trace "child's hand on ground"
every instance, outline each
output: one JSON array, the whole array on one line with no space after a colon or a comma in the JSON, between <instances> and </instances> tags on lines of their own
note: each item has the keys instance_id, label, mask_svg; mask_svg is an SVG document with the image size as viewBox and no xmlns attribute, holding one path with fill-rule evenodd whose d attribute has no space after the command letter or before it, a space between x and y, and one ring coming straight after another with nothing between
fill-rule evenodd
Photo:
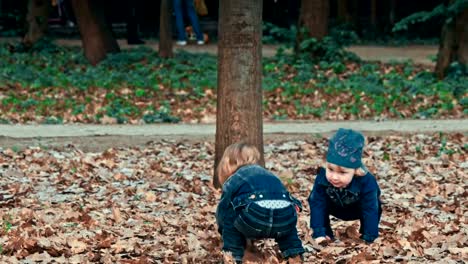
<instances>
[{"instance_id":1,"label":"child's hand on ground","mask_svg":"<svg viewBox=\"0 0 468 264\"><path fill-rule=\"evenodd\" d=\"M318 244L320 244L325 241L327 242L331 241L330 237L328 236L324 236L326 237L319 237L315 238L315 242Z\"/></svg>"}]
</instances>

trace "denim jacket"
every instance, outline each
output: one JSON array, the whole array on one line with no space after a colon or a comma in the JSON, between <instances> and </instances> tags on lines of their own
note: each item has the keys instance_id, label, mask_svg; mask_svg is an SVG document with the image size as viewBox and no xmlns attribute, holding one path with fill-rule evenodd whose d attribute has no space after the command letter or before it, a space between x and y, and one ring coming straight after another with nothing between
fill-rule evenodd
<instances>
[{"instance_id":1,"label":"denim jacket","mask_svg":"<svg viewBox=\"0 0 468 264\"><path fill-rule=\"evenodd\" d=\"M374 176L369 172L364 176L355 176L347 187L340 189L333 186L326 178L326 170L320 167L314 185L308 200L310 205L311 215L311 219L310 223L311 227L314 231L314 238L324 236L326 228L325 218L328 213L328 209L332 206L336 208L345 208L358 205L361 210L361 222L362 238L367 241L371 242L378 237L378 227L380 219L380 189Z\"/></svg>"},{"instance_id":2,"label":"denim jacket","mask_svg":"<svg viewBox=\"0 0 468 264\"><path fill-rule=\"evenodd\" d=\"M302 210L302 206L300 201L291 196L279 178L269 171L258 165L246 165L241 167L230 177L226 181L222 187L222 194L220 203L218 205L216 213L216 218L219 230L221 233L226 214L230 213L234 213L236 209L248 205L249 203L261 200L289 200Z\"/></svg>"}]
</instances>

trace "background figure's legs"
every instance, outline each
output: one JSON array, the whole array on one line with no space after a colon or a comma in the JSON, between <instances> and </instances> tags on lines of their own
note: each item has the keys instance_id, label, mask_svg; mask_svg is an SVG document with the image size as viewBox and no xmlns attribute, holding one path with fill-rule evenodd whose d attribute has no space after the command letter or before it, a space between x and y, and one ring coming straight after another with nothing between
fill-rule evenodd
<instances>
[{"instance_id":1,"label":"background figure's legs","mask_svg":"<svg viewBox=\"0 0 468 264\"><path fill-rule=\"evenodd\" d=\"M73 27L75 26L76 22L76 20L74 16L72 7L71 6L70 0L61 0L63 1L58 1L59 8L60 8L62 13L61 15L62 17L61 18L66 25L66 26Z\"/></svg>"},{"instance_id":2,"label":"background figure's legs","mask_svg":"<svg viewBox=\"0 0 468 264\"><path fill-rule=\"evenodd\" d=\"M193 29L197 39L197 41L203 41L204 39L203 34L201 30L198 17L196 11L195 12L194 1L192 0L185 0L185 2L187 10L187 14L190 20Z\"/></svg>"},{"instance_id":3,"label":"background figure's legs","mask_svg":"<svg viewBox=\"0 0 468 264\"><path fill-rule=\"evenodd\" d=\"M175 16L177 39L177 41L186 41L186 36L183 18L182 5L182 0L173 0L173 5Z\"/></svg>"}]
</instances>

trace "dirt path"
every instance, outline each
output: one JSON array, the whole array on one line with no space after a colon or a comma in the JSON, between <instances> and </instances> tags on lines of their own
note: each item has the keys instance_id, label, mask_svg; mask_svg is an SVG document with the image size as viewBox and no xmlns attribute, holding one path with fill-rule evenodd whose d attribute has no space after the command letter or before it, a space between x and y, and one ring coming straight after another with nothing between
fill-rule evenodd
<instances>
[{"instance_id":1,"label":"dirt path","mask_svg":"<svg viewBox=\"0 0 468 264\"><path fill-rule=\"evenodd\" d=\"M181 142L185 141L192 142L213 142L215 137L215 124L166 124L144 125L91 125L75 124L73 125L0 125L0 147L22 149L30 146L51 147L60 149L70 144L87 151L101 151L115 146L124 147L140 146L145 145L149 142L158 142L166 140ZM447 133L457 133L468 134L468 118L458 120L391 120L378 122L374 121L363 121L289 122L264 123L264 141L306 140L312 140L329 135L341 127L353 128L364 132L367 136L374 135L381 135L410 134L414 133L423 134L432 134L440 132Z\"/></svg>"},{"instance_id":2,"label":"dirt path","mask_svg":"<svg viewBox=\"0 0 468 264\"><path fill-rule=\"evenodd\" d=\"M364 60L369 61L380 61L384 62L397 61L402 61L411 60L419 64L432 65L436 64L430 60L430 56L436 56L438 47L434 45L413 45L396 47L392 46L375 46L368 45L364 46L352 46L347 49L355 53ZM193 45L181 46L174 46L175 51L182 50L190 52L217 54L217 45L213 43L209 43L202 46ZM56 41L58 45L73 46L81 46L81 41L76 39L57 39ZM273 56L276 52L278 46L274 45L263 45L263 56L268 57ZM145 46L153 48L154 50L158 50L158 42L153 40L147 40ZM125 49L139 47L139 46L129 46L124 39L119 39L118 42L121 48ZM1 38L0 42L13 41L19 41L19 38Z\"/></svg>"},{"instance_id":3,"label":"dirt path","mask_svg":"<svg viewBox=\"0 0 468 264\"><path fill-rule=\"evenodd\" d=\"M352 46L347 50L349 50L355 53L364 60L373 61L377 60L383 62L412 60L414 62L419 64L432 65L436 65L430 58L437 55L438 47L436 46L412 45L410 46L393 47L383 46Z\"/></svg>"}]
</instances>

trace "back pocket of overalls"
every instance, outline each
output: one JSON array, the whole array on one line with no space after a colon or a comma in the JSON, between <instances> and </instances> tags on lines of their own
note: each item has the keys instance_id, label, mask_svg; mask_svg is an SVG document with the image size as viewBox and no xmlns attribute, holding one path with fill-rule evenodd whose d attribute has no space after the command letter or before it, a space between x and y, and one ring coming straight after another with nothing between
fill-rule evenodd
<instances>
[{"instance_id":1,"label":"back pocket of overalls","mask_svg":"<svg viewBox=\"0 0 468 264\"><path fill-rule=\"evenodd\" d=\"M262 238L262 230L254 227L247 223L241 213L238 216L234 222L234 227L240 232L247 238Z\"/></svg>"},{"instance_id":2,"label":"back pocket of overalls","mask_svg":"<svg viewBox=\"0 0 468 264\"><path fill-rule=\"evenodd\" d=\"M282 237L296 230L297 233L297 229L296 228L298 216L296 210L292 204L290 207L282 209L278 209L288 213L284 215L282 215L275 219L276 220L273 226L273 230L275 231L276 235L277 238Z\"/></svg>"},{"instance_id":3,"label":"back pocket of overalls","mask_svg":"<svg viewBox=\"0 0 468 264\"><path fill-rule=\"evenodd\" d=\"M296 225L295 223L293 224L288 225L288 227L283 227L281 231L277 231L276 234L276 238L280 238L285 236L294 231L296 231L297 233Z\"/></svg>"}]
</instances>

